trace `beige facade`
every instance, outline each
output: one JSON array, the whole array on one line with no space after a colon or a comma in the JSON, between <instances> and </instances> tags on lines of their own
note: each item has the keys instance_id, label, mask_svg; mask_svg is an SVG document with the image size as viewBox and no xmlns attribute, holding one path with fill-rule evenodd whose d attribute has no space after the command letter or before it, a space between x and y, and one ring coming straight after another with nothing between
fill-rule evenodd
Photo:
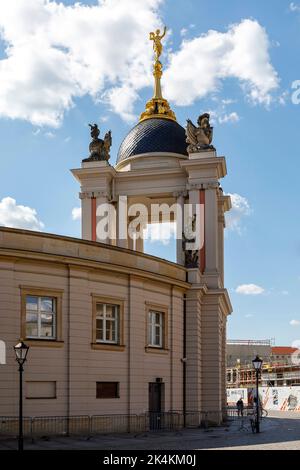
<instances>
[{"instance_id":1,"label":"beige facade","mask_svg":"<svg viewBox=\"0 0 300 470\"><path fill-rule=\"evenodd\" d=\"M215 150L184 156L161 154L135 157L115 168L103 161L82 162L81 168L71 171L81 184L82 218L82 240L21 230L0 228L0 339L5 341L7 349L7 364L0 367L0 415L16 415L18 402L17 369L14 359L13 346L21 336L30 345L30 351L25 370L24 414L28 416L62 416L112 414L140 414L156 409L160 411L214 411L218 417L226 404L225 372L226 332L227 315L231 312L231 304L224 283L223 249L224 212L230 208L230 198L223 195L218 180L226 175L225 158L217 156ZM186 267L182 239L177 239L177 263L172 263L143 253L143 240L138 240L134 247L130 237L120 237L119 217L123 196L127 197L127 211L135 203L142 203L150 209L152 203L165 204L165 209L176 203L197 205L202 204L201 227L203 231L203 245L199 251L199 259L195 267ZM33 338L26 336L28 318L36 313L27 311L26 303L32 298L41 300L55 299L55 338ZM112 204L117 217L109 219L109 234L100 240L96 229L98 221L97 208L102 203ZM103 333L104 319L98 329L98 304L113 307L118 314L118 324ZM161 331L155 345L149 343L149 332L152 327ZM118 328L118 341L111 336L102 341L97 340L97 334L116 335L114 328ZM155 387L159 388L159 398L152 396ZM146 216L145 225L152 221ZM116 394L108 399L106 393ZM172 218L178 223L177 213Z\"/></svg>"},{"instance_id":2,"label":"beige facade","mask_svg":"<svg viewBox=\"0 0 300 470\"><path fill-rule=\"evenodd\" d=\"M55 296L61 300L61 323L59 335L55 340L23 338L30 347L25 369L24 414L28 416L59 416L97 414L132 414L148 412L148 383L155 383L158 378L164 383L164 410L182 409L183 342L182 337L183 311L183 296L189 286L185 281L185 268L147 255L115 247L69 238L12 229L0 228L0 338L5 341L7 349L7 364L0 367L0 416L17 416L18 396L18 374L14 356L13 346L22 333L22 294ZM123 309L122 342L121 346L99 345L94 341L93 303L95 299L106 302L120 303ZM151 308L165 313L167 325L166 340L162 349L150 348L147 342L147 313ZM96 399L96 382L119 382L119 398Z\"/></svg>"}]
</instances>

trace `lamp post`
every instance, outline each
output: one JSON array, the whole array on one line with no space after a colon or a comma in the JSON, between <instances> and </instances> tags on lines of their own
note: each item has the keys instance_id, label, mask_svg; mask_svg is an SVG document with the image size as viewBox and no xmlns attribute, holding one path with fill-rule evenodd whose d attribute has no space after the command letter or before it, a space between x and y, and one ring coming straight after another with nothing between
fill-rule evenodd
<instances>
[{"instance_id":1,"label":"lamp post","mask_svg":"<svg viewBox=\"0 0 300 470\"><path fill-rule=\"evenodd\" d=\"M252 361L254 369L255 369L256 377L256 423L256 433L259 433L260 431L259 411L259 387L258 389L259 381L259 374L261 370L263 361L257 355L256 358Z\"/></svg>"},{"instance_id":2,"label":"lamp post","mask_svg":"<svg viewBox=\"0 0 300 470\"><path fill-rule=\"evenodd\" d=\"M14 348L16 359L19 365L19 421L19 425L18 446L18 450L21 451L23 450L23 369L23 365L26 361L27 355L29 348L21 339L18 344L14 346Z\"/></svg>"}]
</instances>

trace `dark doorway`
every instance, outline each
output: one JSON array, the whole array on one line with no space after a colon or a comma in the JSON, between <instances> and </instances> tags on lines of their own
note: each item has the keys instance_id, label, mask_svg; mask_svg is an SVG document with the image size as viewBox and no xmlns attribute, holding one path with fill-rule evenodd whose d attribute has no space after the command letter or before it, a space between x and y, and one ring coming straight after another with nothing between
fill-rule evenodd
<instances>
[{"instance_id":1,"label":"dark doorway","mask_svg":"<svg viewBox=\"0 0 300 470\"><path fill-rule=\"evenodd\" d=\"M164 399L164 383L160 382L149 383L149 407L150 429L152 430L161 429L163 424Z\"/></svg>"}]
</instances>

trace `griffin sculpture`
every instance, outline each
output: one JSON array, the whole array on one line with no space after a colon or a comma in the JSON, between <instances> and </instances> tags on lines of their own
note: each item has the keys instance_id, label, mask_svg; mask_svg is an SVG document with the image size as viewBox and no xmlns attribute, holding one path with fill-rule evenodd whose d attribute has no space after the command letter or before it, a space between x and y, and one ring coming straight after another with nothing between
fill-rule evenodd
<instances>
[{"instance_id":1,"label":"griffin sculpture","mask_svg":"<svg viewBox=\"0 0 300 470\"><path fill-rule=\"evenodd\" d=\"M209 120L210 116L207 112L198 117L197 123L198 127L195 126L190 119L187 120L186 135L186 142L189 144L187 149L189 153L195 153L200 151L209 150L216 150L211 144L213 135L213 128L210 124Z\"/></svg>"},{"instance_id":2,"label":"griffin sculpture","mask_svg":"<svg viewBox=\"0 0 300 470\"><path fill-rule=\"evenodd\" d=\"M90 133L92 140L89 145L90 156L82 161L108 161L110 157L110 148L112 144L112 140L111 131L107 132L104 137L104 139L99 139L100 131L97 124L89 124L91 129Z\"/></svg>"}]
</instances>

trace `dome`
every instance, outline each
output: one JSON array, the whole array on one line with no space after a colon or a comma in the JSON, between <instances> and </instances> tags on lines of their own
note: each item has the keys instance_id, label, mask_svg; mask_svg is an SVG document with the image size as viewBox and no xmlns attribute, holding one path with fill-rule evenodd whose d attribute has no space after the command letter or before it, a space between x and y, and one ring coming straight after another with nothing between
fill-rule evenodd
<instances>
[{"instance_id":1,"label":"dome","mask_svg":"<svg viewBox=\"0 0 300 470\"><path fill-rule=\"evenodd\" d=\"M164 153L176 153L187 157L187 149L185 129L173 120L162 118L151 118L140 122L130 131L121 144L119 150L116 164L118 165L125 160L136 155L155 152Z\"/></svg>"}]
</instances>

